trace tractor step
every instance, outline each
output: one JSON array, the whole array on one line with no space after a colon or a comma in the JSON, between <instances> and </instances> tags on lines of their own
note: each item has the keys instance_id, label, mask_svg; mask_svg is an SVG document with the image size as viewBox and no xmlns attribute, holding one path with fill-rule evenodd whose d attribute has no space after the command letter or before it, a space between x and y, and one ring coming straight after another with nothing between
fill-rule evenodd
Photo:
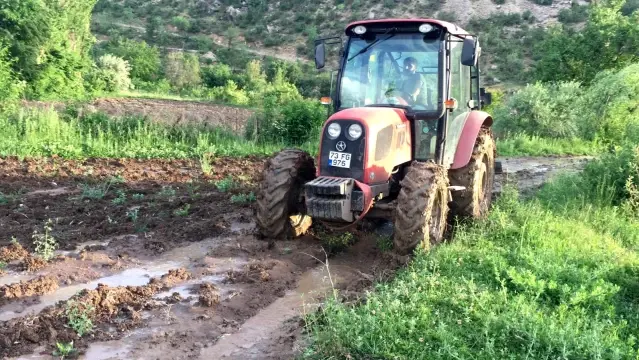
<instances>
[{"instance_id":1,"label":"tractor step","mask_svg":"<svg viewBox=\"0 0 639 360\"><path fill-rule=\"evenodd\" d=\"M501 161L495 161L495 174L503 174L503 166Z\"/></svg>"}]
</instances>

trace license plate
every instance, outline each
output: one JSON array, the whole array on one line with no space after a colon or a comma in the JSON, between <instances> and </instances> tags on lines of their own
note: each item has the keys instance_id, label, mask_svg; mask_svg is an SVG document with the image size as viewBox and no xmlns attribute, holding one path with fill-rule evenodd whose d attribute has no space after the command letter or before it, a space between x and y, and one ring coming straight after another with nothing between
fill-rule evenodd
<instances>
[{"instance_id":1,"label":"license plate","mask_svg":"<svg viewBox=\"0 0 639 360\"><path fill-rule=\"evenodd\" d=\"M328 165L331 166L343 168L350 168L351 157L351 153L345 153L330 151L329 156Z\"/></svg>"}]
</instances>

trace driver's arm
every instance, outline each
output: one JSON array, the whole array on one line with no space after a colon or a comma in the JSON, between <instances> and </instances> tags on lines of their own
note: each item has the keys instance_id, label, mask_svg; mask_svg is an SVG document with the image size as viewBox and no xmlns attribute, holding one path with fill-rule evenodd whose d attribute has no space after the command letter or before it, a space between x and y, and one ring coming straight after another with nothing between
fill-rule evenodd
<instances>
[{"instance_id":1,"label":"driver's arm","mask_svg":"<svg viewBox=\"0 0 639 360\"><path fill-rule=\"evenodd\" d=\"M408 91L412 98L415 99L419 95L424 82L421 75L419 74L415 74L415 76L413 79L412 83L413 87Z\"/></svg>"}]
</instances>

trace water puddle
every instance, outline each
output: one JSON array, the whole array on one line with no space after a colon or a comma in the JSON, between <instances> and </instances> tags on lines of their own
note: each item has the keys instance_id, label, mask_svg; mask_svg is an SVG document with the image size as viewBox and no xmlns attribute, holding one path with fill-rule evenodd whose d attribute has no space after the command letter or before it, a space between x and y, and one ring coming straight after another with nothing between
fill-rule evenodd
<instances>
[{"instance_id":1,"label":"water puddle","mask_svg":"<svg viewBox=\"0 0 639 360\"><path fill-rule=\"evenodd\" d=\"M178 293L182 298L187 299L193 297L197 297L197 294L191 292L193 289L197 289L197 286L201 284L207 282L212 283L219 288L223 285L221 285L225 278L225 276L221 275L213 275L211 276L207 276L196 280L192 280L187 282L183 284L170 289L170 290L156 294L154 297L156 299L161 299L172 296L174 293Z\"/></svg>"},{"instance_id":2,"label":"water puddle","mask_svg":"<svg viewBox=\"0 0 639 360\"><path fill-rule=\"evenodd\" d=\"M235 233L242 233L251 231L255 229L255 223L251 223L251 222L247 223L232 221L230 227L231 231Z\"/></svg>"},{"instance_id":3,"label":"water puddle","mask_svg":"<svg viewBox=\"0 0 639 360\"><path fill-rule=\"evenodd\" d=\"M200 359L217 359L226 357L241 358L247 358L247 356L259 356L259 350L254 349L255 345L270 338L279 327L288 320L305 312L314 310L318 305L316 298L330 291L334 282L338 281L333 274L331 278L324 266L305 272L299 280L298 287L294 290L287 292L285 296L276 300L270 305L263 309L255 316L247 320L238 332L224 335L211 347L201 349Z\"/></svg>"},{"instance_id":4,"label":"water puddle","mask_svg":"<svg viewBox=\"0 0 639 360\"><path fill-rule=\"evenodd\" d=\"M28 281L33 279L37 277L36 275L31 274L27 274L12 272L8 272L1 276L0 277L0 286L7 285L15 283L18 283L22 281Z\"/></svg>"},{"instance_id":5,"label":"water puddle","mask_svg":"<svg viewBox=\"0 0 639 360\"><path fill-rule=\"evenodd\" d=\"M105 342L95 343L91 344L83 357L80 358L90 360L99 360L122 359L127 359L126 355L131 351L131 346L120 341L115 341L111 342Z\"/></svg>"},{"instance_id":6,"label":"water puddle","mask_svg":"<svg viewBox=\"0 0 639 360\"><path fill-rule=\"evenodd\" d=\"M171 262L167 262L159 264L153 264L143 267L128 269L120 273L98 279L88 283L75 285L61 288L54 293L41 296L39 304L28 306L13 303L0 308L0 321L7 321L17 317L28 315L36 314L46 307L53 305L60 301L65 301L81 291L87 289L95 289L98 284L104 284L112 287L123 286L139 286L146 285L152 277L157 277L162 275L170 270L181 266L181 263Z\"/></svg>"},{"instance_id":7,"label":"water puddle","mask_svg":"<svg viewBox=\"0 0 639 360\"><path fill-rule=\"evenodd\" d=\"M101 246L106 248L109 245L110 241L89 241L87 242L81 243L77 245L75 249L73 250L66 251L62 250L55 251L56 256L57 255L61 255L65 256L76 255L83 251L85 248Z\"/></svg>"}]
</instances>

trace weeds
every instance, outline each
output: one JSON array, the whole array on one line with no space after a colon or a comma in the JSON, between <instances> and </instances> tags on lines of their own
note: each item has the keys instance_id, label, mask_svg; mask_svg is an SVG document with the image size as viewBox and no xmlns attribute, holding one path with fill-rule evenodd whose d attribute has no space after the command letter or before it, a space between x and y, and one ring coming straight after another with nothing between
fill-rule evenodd
<instances>
[{"instance_id":1,"label":"weeds","mask_svg":"<svg viewBox=\"0 0 639 360\"><path fill-rule=\"evenodd\" d=\"M143 194L137 193L132 195L132 199L135 201L140 201L144 199L145 197L145 195Z\"/></svg>"},{"instance_id":2,"label":"weeds","mask_svg":"<svg viewBox=\"0 0 639 360\"><path fill-rule=\"evenodd\" d=\"M116 193L116 198L112 200L112 204L117 205L121 205L125 203L126 201L126 193L122 190L117 190Z\"/></svg>"},{"instance_id":3,"label":"weeds","mask_svg":"<svg viewBox=\"0 0 639 360\"><path fill-rule=\"evenodd\" d=\"M200 157L200 161L201 169L202 171L205 175L210 176L212 172L212 167L211 163L214 156L210 153L205 153Z\"/></svg>"},{"instance_id":4,"label":"weeds","mask_svg":"<svg viewBox=\"0 0 639 360\"><path fill-rule=\"evenodd\" d=\"M130 209L129 209L126 214L126 215L133 223L137 223L139 214L140 207L135 207Z\"/></svg>"},{"instance_id":5,"label":"weeds","mask_svg":"<svg viewBox=\"0 0 639 360\"><path fill-rule=\"evenodd\" d=\"M252 192L248 194L244 194L234 195L231 198L231 202L233 203L240 204L244 204L251 203L255 201L256 201L256 197L253 192Z\"/></svg>"},{"instance_id":6,"label":"weeds","mask_svg":"<svg viewBox=\"0 0 639 360\"><path fill-rule=\"evenodd\" d=\"M76 351L74 347L73 341L69 342L71 343L65 343L57 342L56 345L56 350L52 353L54 354L51 355L60 357L61 360L70 355Z\"/></svg>"},{"instance_id":7,"label":"weeds","mask_svg":"<svg viewBox=\"0 0 639 360\"><path fill-rule=\"evenodd\" d=\"M90 332L93 328L93 323L91 319L94 309L90 304L86 304L82 303L72 300L67 303L65 310L65 314L68 319L68 325L81 337Z\"/></svg>"},{"instance_id":8,"label":"weeds","mask_svg":"<svg viewBox=\"0 0 639 360\"><path fill-rule=\"evenodd\" d=\"M393 241L392 237L386 236L377 236L376 239L376 244L378 249L383 252L387 252L393 249Z\"/></svg>"},{"instance_id":9,"label":"weeds","mask_svg":"<svg viewBox=\"0 0 639 360\"><path fill-rule=\"evenodd\" d=\"M171 198L175 197L176 193L176 191L172 186L168 185L169 186L163 186L161 190L158 194L159 196L167 198Z\"/></svg>"},{"instance_id":10,"label":"weeds","mask_svg":"<svg viewBox=\"0 0 639 360\"><path fill-rule=\"evenodd\" d=\"M33 242L35 246L35 252L46 261L49 261L54 255L55 250L58 246L57 241L51 235L53 223L51 219L48 219L44 226L44 234L38 233L36 229L32 236Z\"/></svg>"},{"instance_id":11,"label":"weeds","mask_svg":"<svg viewBox=\"0 0 639 360\"><path fill-rule=\"evenodd\" d=\"M317 236L321 239L322 243L327 249L329 253L340 251L346 248L351 245L355 242L355 238L352 233L348 232L334 234L326 232L320 232Z\"/></svg>"},{"instance_id":12,"label":"weeds","mask_svg":"<svg viewBox=\"0 0 639 360\"><path fill-rule=\"evenodd\" d=\"M4 261L0 261L0 272L4 271L7 267L9 265L5 262Z\"/></svg>"},{"instance_id":13,"label":"weeds","mask_svg":"<svg viewBox=\"0 0 639 360\"><path fill-rule=\"evenodd\" d=\"M174 215L182 217L188 216L190 208L190 204L186 204L184 207L177 209L174 211Z\"/></svg>"},{"instance_id":14,"label":"weeds","mask_svg":"<svg viewBox=\"0 0 639 360\"><path fill-rule=\"evenodd\" d=\"M0 192L0 205L6 205L10 202L9 201L7 197L4 193Z\"/></svg>"},{"instance_id":15,"label":"weeds","mask_svg":"<svg viewBox=\"0 0 639 360\"><path fill-rule=\"evenodd\" d=\"M218 190L222 192L227 192L235 188L236 184L231 176L229 176L221 180L217 181L216 180L215 185Z\"/></svg>"}]
</instances>

